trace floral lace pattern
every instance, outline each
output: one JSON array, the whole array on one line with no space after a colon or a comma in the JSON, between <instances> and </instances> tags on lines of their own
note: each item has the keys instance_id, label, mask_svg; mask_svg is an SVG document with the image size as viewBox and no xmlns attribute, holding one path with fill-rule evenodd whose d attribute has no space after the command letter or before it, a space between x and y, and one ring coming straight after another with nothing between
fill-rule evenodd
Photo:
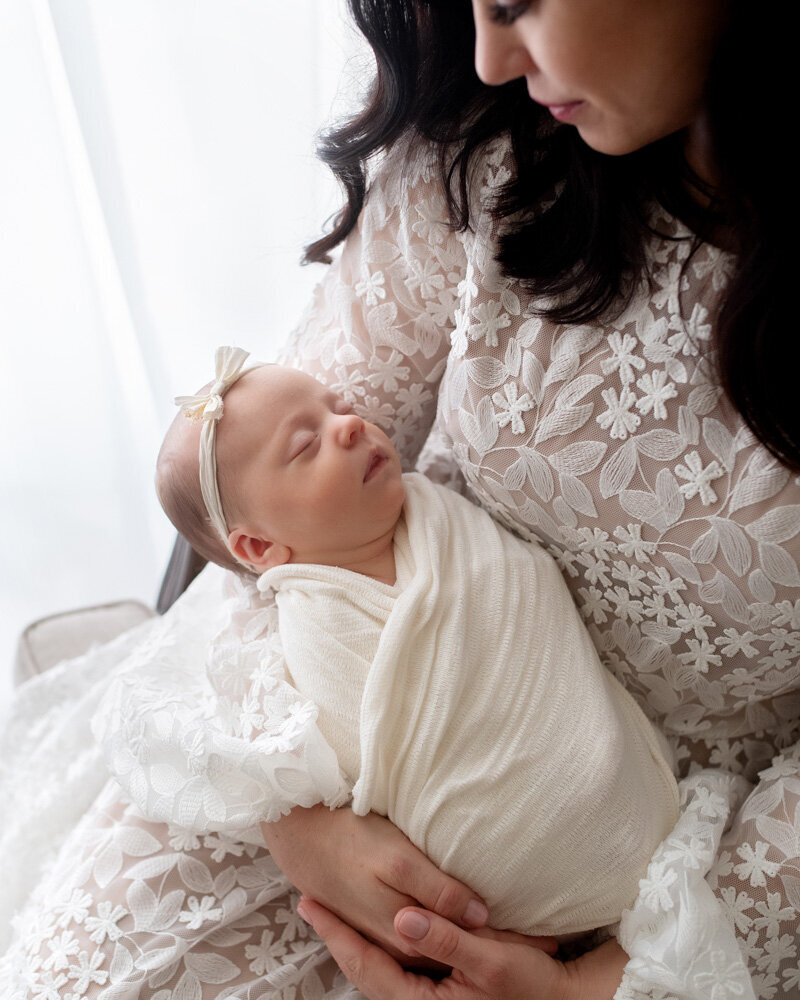
<instances>
[{"instance_id":1,"label":"floral lace pattern","mask_svg":"<svg viewBox=\"0 0 800 1000\"><path fill-rule=\"evenodd\" d=\"M15 925L25 946L16 968L8 973L3 997L123 1000L127 998L218 1000L254 1000L265 997L299 1000L323 997L352 1000L360 996L342 977L320 940L296 914L297 895L265 850L214 834L198 837L180 828L147 821L110 781L74 833L82 849L70 855L69 873L57 866L52 876L41 883Z\"/></svg>"},{"instance_id":2,"label":"floral lace pattern","mask_svg":"<svg viewBox=\"0 0 800 1000\"><path fill-rule=\"evenodd\" d=\"M739 809L693 794L681 823L652 865L631 918L685 916L673 893L674 862L703 873L734 934L756 998L800 998L797 933L800 910L800 484L756 443L715 384L710 335L716 301L727 280L729 260L710 245L691 253L689 235L674 221L654 211L650 284L643 284L626 312L611 322L564 326L542 319L517 282L502 277L493 261L492 226L484 214L465 235L450 232L432 158L420 146L394 149L379 172L359 224L318 290L283 358L321 378L391 435L410 469L433 425L441 446L423 466L440 479L460 477L469 495L517 534L541 539L557 559L604 661L674 743L683 775L703 767L743 775L755 785ZM291 898L254 834L247 843L243 832L258 816L244 804L282 789L264 759L285 753L293 777L282 786L288 800L310 764L303 754L314 744L313 707L303 706L281 680L276 649L261 662L232 655L229 632L222 631L204 677L186 670L192 717L161 691L157 669L138 687L132 680L99 729L129 798L106 790L63 845L59 863L17 920L15 942L0 974L15 977L15 997L127 996L163 1000L218 996L345 997L321 949L293 923ZM617 1000L748 996L730 951L709 949L701 966L668 931L650 953L655 981L634 954ZM474 195L483 206L508 175L507 150L496 143L474 173ZM252 652L270 647L270 609L241 606L252 618ZM218 824L216 833L188 833L142 818L139 807L172 823ZM146 749L155 734L170 756L182 747L183 763L149 760ZM215 792L199 804L183 790L196 779ZM158 643L182 642L186 633L168 624ZM322 796L336 797L339 777L331 768ZM143 705L150 729L136 737L136 717ZM222 746L223 773L213 771Z\"/></svg>"},{"instance_id":3,"label":"floral lace pattern","mask_svg":"<svg viewBox=\"0 0 800 1000\"><path fill-rule=\"evenodd\" d=\"M240 841L265 847L259 824L278 819L296 805L309 806L322 801L333 808L348 802L351 788L340 771L336 757L316 727L317 708L287 684L274 601L261 598L253 586L228 573L219 610L225 622L208 649L199 653L189 644L161 643L140 645L121 667L92 720L92 728L112 771L146 817L176 823L189 832L234 834Z\"/></svg>"}]
</instances>

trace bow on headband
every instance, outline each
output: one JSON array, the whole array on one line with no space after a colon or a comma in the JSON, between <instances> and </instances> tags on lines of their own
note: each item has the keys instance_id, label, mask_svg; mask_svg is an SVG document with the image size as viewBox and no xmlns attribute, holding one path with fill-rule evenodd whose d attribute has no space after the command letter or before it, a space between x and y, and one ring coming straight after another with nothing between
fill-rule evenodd
<instances>
[{"instance_id":1,"label":"bow on headband","mask_svg":"<svg viewBox=\"0 0 800 1000\"><path fill-rule=\"evenodd\" d=\"M222 398L229 388L244 374L243 367L250 353L240 348L228 347L219 347L215 354L215 381L207 393L188 396L179 396L175 398L175 404L180 406L184 415L193 420L215 421L221 418L223 410L223 402Z\"/></svg>"},{"instance_id":2,"label":"bow on headband","mask_svg":"<svg viewBox=\"0 0 800 1000\"><path fill-rule=\"evenodd\" d=\"M228 542L228 530L218 487L215 448L215 433L217 424L223 413L223 396L244 373L262 365L256 362L245 365L250 353L240 348L219 347L215 354L215 381L207 393L176 397L175 401L187 418L203 421L199 450L199 474L202 497L212 525L225 546L238 562L250 569L250 565L231 551Z\"/></svg>"}]
</instances>

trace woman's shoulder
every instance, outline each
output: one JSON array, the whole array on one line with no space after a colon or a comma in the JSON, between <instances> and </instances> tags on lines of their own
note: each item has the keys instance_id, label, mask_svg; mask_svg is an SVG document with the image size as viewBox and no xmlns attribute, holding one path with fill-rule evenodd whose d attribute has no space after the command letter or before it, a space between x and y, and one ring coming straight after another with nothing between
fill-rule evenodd
<instances>
[{"instance_id":1,"label":"woman's shoulder","mask_svg":"<svg viewBox=\"0 0 800 1000\"><path fill-rule=\"evenodd\" d=\"M416 130L410 130L398 138L394 143L375 158L370 171L368 202L381 198L389 206L402 206L410 203L419 208L420 215L429 214L433 205L440 205L449 218L450 207L446 185L450 184L453 195L458 196L460 169L459 161L460 149L457 144L442 144L423 135ZM471 225L476 223L480 226L491 207L495 190L512 178L513 162L510 139L501 135L481 146L470 156L466 176Z\"/></svg>"}]
</instances>

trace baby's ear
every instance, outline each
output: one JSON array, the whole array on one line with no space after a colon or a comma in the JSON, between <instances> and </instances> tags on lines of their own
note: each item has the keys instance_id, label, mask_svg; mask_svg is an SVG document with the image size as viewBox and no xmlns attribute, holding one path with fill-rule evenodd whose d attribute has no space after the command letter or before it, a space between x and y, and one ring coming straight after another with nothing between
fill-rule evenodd
<instances>
[{"instance_id":1,"label":"baby's ear","mask_svg":"<svg viewBox=\"0 0 800 1000\"><path fill-rule=\"evenodd\" d=\"M252 565L256 570L263 572L272 567L288 563L291 557L291 550L286 546L262 537L252 536L241 530L237 529L229 534L228 543L231 550L237 557Z\"/></svg>"}]
</instances>

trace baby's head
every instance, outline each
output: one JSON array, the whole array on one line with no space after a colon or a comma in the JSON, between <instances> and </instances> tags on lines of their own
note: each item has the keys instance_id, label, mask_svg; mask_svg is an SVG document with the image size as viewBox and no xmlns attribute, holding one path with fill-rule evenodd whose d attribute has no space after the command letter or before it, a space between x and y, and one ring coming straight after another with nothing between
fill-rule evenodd
<instances>
[{"instance_id":1,"label":"baby's head","mask_svg":"<svg viewBox=\"0 0 800 1000\"><path fill-rule=\"evenodd\" d=\"M223 414L205 434L205 457L200 454L204 420L178 415L166 435L157 464L156 484L159 498L170 520L196 551L211 561L235 570L258 573L287 562L350 566L369 557L393 535L405 499L399 459L390 441L380 429L356 416L347 403L312 377L278 365L262 365L246 372L224 393ZM215 519L201 491L201 467L209 465L209 449L216 459L216 478L221 506Z\"/></svg>"}]
</instances>

